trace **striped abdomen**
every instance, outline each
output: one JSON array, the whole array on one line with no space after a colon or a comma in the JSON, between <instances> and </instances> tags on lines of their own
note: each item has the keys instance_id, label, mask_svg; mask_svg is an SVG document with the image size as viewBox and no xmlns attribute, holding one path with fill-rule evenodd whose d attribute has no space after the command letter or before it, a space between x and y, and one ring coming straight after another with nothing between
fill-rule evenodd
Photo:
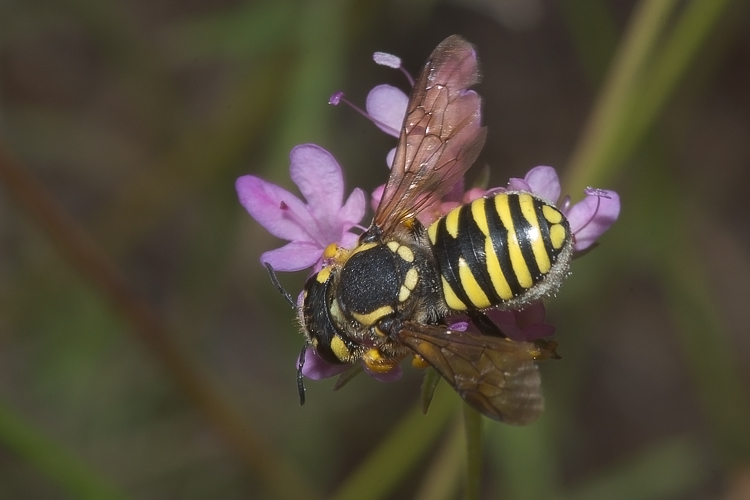
<instances>
[{"instance_id":1,"label":"striped abdomen","mask_svg":"<svg viewBox=\"0 0 750 500\"><path fill-rule=\"evenodd\" d=\"M572 252L571 232L567 219L556 207L528 193L512 192L479 199L455 209L429 227L428 233L439 268L444 295L449 308L454 310L481 309L497 306L504 308L519 308L557 290L567 271Z\"/></svg>"}]
</instances>

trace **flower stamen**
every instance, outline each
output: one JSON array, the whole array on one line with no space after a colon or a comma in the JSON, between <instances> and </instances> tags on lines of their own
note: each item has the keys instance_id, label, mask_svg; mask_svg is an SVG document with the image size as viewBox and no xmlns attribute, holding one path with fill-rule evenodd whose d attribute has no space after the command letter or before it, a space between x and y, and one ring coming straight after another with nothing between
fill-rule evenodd
<instances>
[{"instance_id":1,"label":"flower stamen","mask_svg":"<svg viewBox=\"0 0 750 500\"><path fill-rule=\"evenodd\" d=\"M588 219L578 228L572 231L574 236L588 226L596 217L599 211L601 204L601 198L611 199L610 195L604 190L596 188L588 187L583 192L588 196L596 196L596 206L594 210ZM569 197L566 197L567 202L569 205Z\"/></svg>"},{"instance_id":2,"label":"flower stamen","mask_svg":"<svg viewBox=\"0 0 750 500\"><path fill-rule=\"evenodd\" d=\"M329 98L329 104L336 106L342 102L346 104L370 121L372 122L382 129L387 129L392 132L391 135L398 136L398 130L394 130L393 128L379 120L376 119L368 113L357 106L347 99L343 91L337 91Z\"/></svg>"},{"instance_id":3,"label":"flower stamen","mask_svg":"<svg viewBox=\"0 0 750 500\"><path fill-rule=\"evenodd\" d=\"M411 87L415 86L414 85L414 80L410 73L403 67L401 59L397 56L390 54L382 52L375 52L373 55L373 59L377 64L389 67L395 69L401 70L408 80Z\"/></svg>"}]
</instances>

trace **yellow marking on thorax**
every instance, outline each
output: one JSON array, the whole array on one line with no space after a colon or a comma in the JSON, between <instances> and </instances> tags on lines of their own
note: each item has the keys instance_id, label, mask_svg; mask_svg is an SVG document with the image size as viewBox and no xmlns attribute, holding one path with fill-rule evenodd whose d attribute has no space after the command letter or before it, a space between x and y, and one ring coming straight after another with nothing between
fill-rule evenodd
<instances>
[{"instance_id":1,"label":"yellow marking on thorax","mask_svg":"<svg viewBox=\"0 0 750 500\"><path fill-rule=\"evenodd\" d=\"M446 303L450 309L457 310L466 310L467 306L458 298L455 292L445 278L446 277L441 276L443 292L445 297Z\"/></svg>"},{"instance_id":2,"label":"yellow marking on thorax","mask_svg":"<svg viewBox=\"0 0 750 500\"><path fill-rule=\"evenodd\" d=\"M351 356L351 352L345 344L343 340L336 334L331 340L330 346L332 351L337 358L342 361L348 361Z\"/></svg>"},{"instance_id":3,"label":"yellow marking on thorax","mask_svg":"<svg viewBox=\"0 0 750 500\"><path fill-rule=\"evenodd\" d=\"M547 251L546 251L539 226L539 222L534 207L534 199L531 195L525 194L520 194L519 198L521 210L524 217L532 227L532 232L528 235L529 237L533 254L540 272L544 274L548 273L551 267L551 263Z\"/></svg>"},{"instance_id":4,"label":"yellow marking on thorax","mask_svg":"<svg viewBox=\"0 0 750 500\"><path fill-rule=\"evenodd\" d=\"M419 277L418 272L416 268L410 268L407 272L405 277L404 282L400 288L398 300L402 302L408 299L412 291L416 286L418 282Z\"/></svg>"},{"instance_id":5,"label":"yellow marking on thorax","mask_svg":"<svg viewBox=\"0 0 750 500\"><path fill-rule=\"evenodd\" d=\"M411 263L414 259L414 255L412 250L408 247L400 244L396 241L389 241L386 245L391 251L398 254L400 258L407 262Z\"/></svg>"},{"instance_id":6,"label":"yellow marking on thorax","mask_svg":"<svg viewBox=\"0 0 750 500\"><path fill-rule=\"evenodd\" d=\"M460 283L465 292L475 307L482 309L490 307L492 304L472 273L463 257L460 257L458 263L459 277Z\"/></svg>"},{"instance_id":7,"label":"yellow marking on thorax","mask_svg":"<svg viewBox=\"0 0 750 500\"><path fill-rule=\"evenodd\" d=\"M357 253L365 251L370 249L378 245L379 243L374 242L370 242L358 246L354 248L351 252L351 253L350 257Z\"/></svg>"},{"instance_id":8,"label":"yellow marking on thorax","mask_svg":"<svg viewBox=\"0 0 750 500\"><path fill-rule=\"evenodd\" d=\"M511 266L521 287L528 289L533 285L533 281L527 265L523 257L510 212L509 201L509 196L501 194L495 197L495 204L497 212L502 222L507 229L508 233L508 237L507 246L511 262Z\"/></svg>"},{"instance_id":9,"label":"yellow marking on thorax","mask_svg":"<svg viewBox=\"0 0 750 500\"><path fill-rule=\"evenodd\" d=\"M339 304L337 300L333 300L329 308L330 316L335 319L341 321L344 319L340 309Z\"/></svg>"},{"instance_id":10,"label":"yellow marking on thorax","mask_svg":"<svg viewBox=\"0 0 750 500\"><path fill-rule=\"evenodd\" d=\"M472 217L485 237L485 243L486 267L492 283L493 287L498 295L504 300L508 300L513 297L512 292L505 276L502 271L491 237L487 221L486 208L486 199L479 199L471 203Z\"/></svg>"},{"instance_id":11,"label":"yellow marking on thorax","mask_svg":"<svg viewBox=\"0 0 750 500\"><path fill-rule=\"evenodd\" d=\"M387 315L393 313L393 309L390 305L385 305L369 313L363 314L351 313L355 320L365 326L371 326L377 322L378 320Z\"/></svg>"},{"instance_id":12,"label":"yellow marking on thorax","mask_svg":"<svg viewBox=\"0 0 750 500\"><path fill-rule=\"evenodd\" d=\"M413 262L414 260L414 255L412 251L409 247L403 245L398 248L397 252L400 257L405 261L409 263Z\"/></svg>"},{"instance_id":13,"label":"yellow marking on thorax","mask_svg":"<svg viewBox=\"0 0 750 500\"><path fill-rule=\"evenodd\" d=\"M404 284L408 289L413 290L417 285L419 278L418 272L416 268L412 267L407 272L404 280Z\"/></svg>"}]
</instances>

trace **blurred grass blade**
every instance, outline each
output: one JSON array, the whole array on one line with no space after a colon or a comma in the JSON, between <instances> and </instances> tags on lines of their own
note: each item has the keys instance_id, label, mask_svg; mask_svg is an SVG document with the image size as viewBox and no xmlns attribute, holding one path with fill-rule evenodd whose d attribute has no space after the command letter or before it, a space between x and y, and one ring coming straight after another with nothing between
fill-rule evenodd
<instances>
[{"instance_id":1,"label":"blurred grass blade","mask_svg":"<svg viewBox=\"0 0 750 500\"><path fill-rule=\"evenodd\" d=\"M622 166L651 127L708 36L715 27L729 4L729 0L694 0L685 6L668 37L662 33L677 3L673 0L643 0L637 8L585 130L570 162L566 185L571 193L586 186L606 183L607 172Z\"/></svg>"},{"instance_id":2,"label":"blurred grass blade","mask_svg":"<svg viewBox=\"0 0 750 500\"><path fill-rule=\"evenodd\" d=\"M0 401L0 441L4 447L21 457L65 491L69 497L84 500L94 500L109 499L116 500L129 498L99 474L74 455L25 422L22 417L12 412L3 401Z\"/></svg>"},{"instance_id":3,"label":"blurred grass blade","mask_svg":"<svg viewBox=\"0 0 750 500\"><path fill-rule=\"evenodd\" d=\"M486 445L490 458L495 470L499 469L497 481L500 491L504 493L503 497L515 500L530 500L556 498L559 488L558 458L555 454L555 446L560 440L551 438L549 430L551 423L560 420L559 415L554 413L554 408L547 408L541 418L532 425L524 427L516 427L490 422L486 427L485 433L490 441Z\"/></svg>"},{"instance_id":4,"label":"blurred grass blade","mask_svg":"<svg viewBox=\"0 0 750 500\"><path fill-rule=\"evenodd\" d=\"M632 92L625 104L630 113L626 131L622 135L618 150L626 152L634 148L655 121L679 82L686 73L691 63L729 5L731 0L694 0L687 4L669 37L654 56L649 70L642 78L637 89Z\"/></svg>"},{"instance_id":5,"label":"blurred grass blade","mask_svg":"<svg viewBox=\"0 0 750 500\"><path fill-rule=\"evenodd\" d=\"M678 193L678 184L661 168L657 168L658 159L649 164L643 164L640 188L642 204L634 209L640 210L639 219L645 222L642 234L659 235L652 239L653 253L657 259L653 265L664 287L667 306L673 321L689 368L692 373L698 397L711 429L725 456L732 462L747 462L750 458L750 434L747 429L750 418L750 404L748 392L740 369L718 306L711 293L711 288L697 251L694 232L699 232L687 207L692 201L691 194L684 201Z\"/></svg>"},{"instance_id":6,"label":"blurred grass blade","mask_svg":"<svg viewBox=\"0 0 750 500\"><path fill-rule=\"evenodd\" d=\"M433 367L428 367L425 371L421 387L420 396L420 405L424 414L427 414L431 403L435 393L435 391L442 378L438 372Z\"/></svg>"},{"instance_id":7,"label":"blurred grass blade","mask_svg":"<svg viewBox=\"0 0 750 500\"><path fill-rule=\"evenodd\" d=\"M462 453L466 446L465 441L465 433L462 419L457 419L455 424L442 445L436 452L430 465L429 465L415 496L413 500L448 500L456 497L463 464Z\"/></svg>"},{"instance_id":8,"label":"blurred grass blade","mask_svg":"<svg viewBox=\"0 0 750 500\"><path fill-rule=\"evenodd\" d=\"M446 384L440 384L427 416L423 414L421 408L417 406L410 410L396 427L370 455L358 469L351 474L335 494L331 496L331 500L374 500L385 498L414 468L416 463L443 433L446 423L456 412L457 395Z\"/></svg>"},{"instance_id":9,"label":"blurred grass blade","mask_svg":"<svg viewBox=\"0 0 750 500\"><path fill-rule=\"evenodd\" d=\"M102 299L121 314L179 388L214 426L227 445L232 448L265 487L280 499L316 498L315 492L301 474L262 436L254 431L254 426L233 405L218 384L174 341L175 335L166 324L162 323L150 307L132 287L127 279L83 228L27 170L15 160L0 141L0 179L6 186L19 206L28 213L47 235L72 268L95 289L102 294Z\"/></svg>"},{"instance_id":10,"label":"blurred grass blade","mask_svg":"<svg viewBox=\"0 0 750 500\"><path fill-rule=\"evenodd\" d=\"M258 3L248 2L212 15L186 20L169 30L168 36L171 52L176 58L175 62L179 64L193 63L197 60L211 60L225 58L230 58L247 61L252 58L265 55L277 50L289 40L289 29L295 19L295 7L290 0L275 0Z\"/></svg>"},{"instance_id":11,"label":"blurred grass blade","mask_svg":"<svg viewBox=\"0 0 750 500\"><path fill-rule=\"evenodd\" d=\"M275 133L264 177L272 180L287 175L281 165L287 166L289 151L293 146L302 142L313 142L324 146L329 142L331 110L327 103L330 96L339 89L337 85L341 82L346 62L346 49L352 41L346 39L346 13L352 0L307 0L298 7L299 29L291 34L295 35L296 59L285 84L287 88L280 103L280 117L281 129Z\"/></svg>"},{"instance_id":12,"label":"blurred grass blade","mask_svg":"<svg viewBox=\"0 0 750 500\"><path fill-rule=\"evenodd\" d=\"M703 451L695 444L687 439L681 438L661 443L645 451L638 456L618 465L565 497L565 500L653 500L669 498L682 498L694 491L708 480L712 470L703 458Z\"/></svg>"},{"instance_id":13,"label":"blurred grass blade","mask_svg":"<svg viewBox=\"0 0 750 500\"><path fill-rule=\"evenodd\" d=\"M564 0L558 4L569 31L576 45L578 54L582 61L589 80L596 88L602 84L606 74L606 70L610 65L617 46L617 27L609 4L603 0Z\"/></svg>"},{"instance_id":14,"label":"blurred grass blade","mask_svg":"<svg viewBox=\"0 0 750 500\"><path fill-rule=\"evenodd\" d=\"M467 458L466 463L466 489L465 500L478 500L481 496L480 492L482 479L482 453L483 455L482 426L483 422L482 417L476 410L464 402L462 406L463 410L463 416L466 439L466 454Z\"/></svg>"},{"instance_id":15,"label":"blurred grass blade","mask_svg":"<svg viewBox=\"0 0 750 500\"><path fill-rule=\"evenodd\" d=\"M672 10L678 2L674 0L640 0L633 13L627 30L612 62L611 69L601 90L577 147L572 156L567 174L569 180L565 184L569 192L578 192L588 185L596 185L601 177L600 169L614 167L610 154L616 141L620 140L621 130L629 109L625 106L645 68L664 27L671 15Z\"/></svg>"}]
</instances>

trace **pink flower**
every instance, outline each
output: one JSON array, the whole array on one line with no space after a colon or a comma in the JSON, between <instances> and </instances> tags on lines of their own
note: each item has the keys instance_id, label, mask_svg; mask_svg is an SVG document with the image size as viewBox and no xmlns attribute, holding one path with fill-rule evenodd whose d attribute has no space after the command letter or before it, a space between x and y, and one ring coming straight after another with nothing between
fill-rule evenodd
<instances>
[{"instance_id":1,"label":"pink flower","mask_svg":"<svg viewBox=\"0 0 750 500\"><path fill-rule=\"evenodd\" d=\"M571 206L569 197L564 198L558 206L566 216L570 224L574 239L574 251L579 252L587 249L596 242L599 237L607 231L618 218L620 210L620 199L616 191L588 188L584 192L586 196L583 200ZM558 203L561 190L558 176L554 168L546 166L539 166L530 170L523 179L511 178L507 190L514 190L530 192L554 204Z\"/></svg>"},{"instance_id":2,"label":"pink flower","mask_svg":"<svg viewBox=\"0 0 750 500\"><path fill-rule=\"evenodd\" d=\"M305 360L302 370L302 374L306 377L312 380L321 380L338 375L350 369L352 365L348 364L331 364L321 358L317 353L313 347L308 347L304 352ZM365 373L381 382L392 382L401 378L403 371L400 365L398 365L389 371L384 373L378 373L370 371L363 362L361 365Z\"/></svg>"},{"instance_id":3,"label":"pink flower","mask_svg":"<svg viewBox=\"0 0 750 500\"><path fill-rule=\"evenodd\" d=\"M295 271L313 267L314 271L321 270L323 252L332 242L349 249L356 244L358 235L349 230L359 225L365 211L365 193L356 187L344 203L344 186L341 168L330 153L313 143L296 146L290 153L290 173L305 201L280 187L249 175L238 178L236 186L240 201L254 219L272 234L290 242L280 248L266 252L261 257L261 262L269 264L277 271ZM568 196L560 200L561 189L558 176L554 168L541 165L530 170L523 179L511 178L507 186L486 190L476 188L465 191L463 180L459 180L449 193L419 214L420 221L427 226L457 206L494 193L509 191L523 191L532 193L559 207L570 223L575 251L580 252L591 247L601 235L609 229L619 215L620 201L617 192L588 188L582 201L572 205ZM344 100L384 132L398 139L408 104L408 95L392 85L378 85L367 95L366 112L349 103L342 92L334 93L329 102L335 105ZM542 302L537 302L520 311L487 310L482 312L509 338L516 341L532 341L553 335L555 327L544 322L546 311ZM331 364L322 359L311 346L304 351L303 375L314 380L335 376L350 368L350 365ZM470 319L462 316L454 316L449 319L449 329L479 331ZM397 380L402 374L401 366L386 373L372 373L365 367L365 372L381 381ZM374 60L380 64L403 70L398 57L377 53ZM374 210L378 207L384 185L373 190L371 201ZM386 162L390 169L396 148L387 155ZM412 86L414 80L406 73Z\"/></svg>"},{"instance_id":4,"label":"pink flower","mask_svg":"<svg viewBox=\"0 0 750 500\"><path fill-rule=\"evenodd\" d=\"M554 325L544 323L546 312L543 302L536 302L521 310L502 310L492 309L483 312L497 326L500 331L513 341L524 341L528 342L553 335L555 331ZM470 319L461 315L450 318L449 327L454 330L481 333L471 321Z\"/></svg>"},{"instance_id":5,"label":"pink flower","mask_svg":"<svg viewBox=\"0 0 750 500\"><path fill-rule=\"evenodd\" d=\"M356 187L344 204L344 184L341 168L330 153L315 144L302 144L291 150L290 157L290 174L293 181L298 187L307 203L282 188L251 175L242 176L236 182L236 188L241 203L252 217L273 235L289 241L285 246L263 253L260 262L270 264L276 271L295 271L314 266L315 271L320 270L322 253L329 244L336 243L344 247L352 247L359 236L349 230L360 222L364 214L366 205L364 192Z\"/></svg>"}]
</instances>

